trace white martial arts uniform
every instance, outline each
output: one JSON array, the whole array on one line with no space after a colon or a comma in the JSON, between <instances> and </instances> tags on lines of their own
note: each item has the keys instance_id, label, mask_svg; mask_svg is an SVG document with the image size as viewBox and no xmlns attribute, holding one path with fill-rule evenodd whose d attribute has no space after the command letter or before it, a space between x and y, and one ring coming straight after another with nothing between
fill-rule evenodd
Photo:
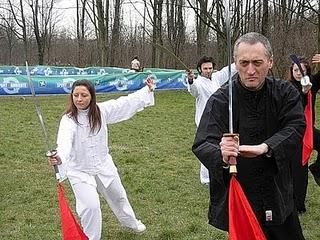
<instances>
[{"instance_id":1,"label":"white martial arts uniform","mask_svg":"<svg viewBox=\"0 0 320 240\"><path fill-rule=\"evenodd\" d=\"M199 75L196 80L193 81L193 84L189 85L188 83L188 90L196 99L196 105L195 122L197 127L198 127L202 115L207 102L211 95L216 91L224 84L228 81L228 66L220 70L213 73L211 79L204 77ZM205 166L201 163L200 170L200 182L203 184L209 184L209 175L208 171ZM231 66L231 76L233 76L237 71L234 63Z\"/></svg>"},{"instance_id":2,"label":"white martial arts uniform","mask_svg":"<svg viewBox=\"0 0 320 240\"><path fill-rule=\"evenodd\" d=\"M154 105L154 93L149 91L147 86L127 96L121 97L115 100L111 100L104 102L98 104L101 114L102 125L100 131L94 134L90 133L90 127L88 117L88 110L78 110L78 124L67 115L62 116L60 123L57 140L57 150L62 162L58 167L63 178L68 178L71 184L76 200L76 210L81 219L81 224L86 235L92 240L100 240L101 237L102 221L99 197L98 192L103 196L121 224L137 231L141 222L136 219L134 212L129 202L115 165L109 152L108 144L107 125L129 119L137 112L148 106Z\"/></svg>"}]
</instances>

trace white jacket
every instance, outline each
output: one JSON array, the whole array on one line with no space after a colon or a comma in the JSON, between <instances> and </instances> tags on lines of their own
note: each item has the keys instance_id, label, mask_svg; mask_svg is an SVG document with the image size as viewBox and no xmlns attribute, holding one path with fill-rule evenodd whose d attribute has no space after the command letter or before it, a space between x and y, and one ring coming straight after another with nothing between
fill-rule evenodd
<instances>
[{"instance_id":1,"label":"white jacket","mask_svg":"<svg viewBox=\"0 0 320 240\"><path fill-rule=\"evenodd\" d=\"M188 83L188 90L196 99L196 105L195 122L197 127L198 127L202 115L207 102L207 101L213 93L219 89L222 85L228 81L228 67L229 66L225 67L219 71L213 73L211 79L206 78L202 76L198 76L196 80L193 81L193 84L189 85ZM237 72L234 62L231 66L231 76L232 76Z\"/></svg>"},{"instance_id":2,"label":"white jacket","mask_svg":"<svg viewBox=\"0 0 320 240\"><path fill-rule=\"evenodd\" d=\"M109 153L108 143L107 124L117 123L131 118L136 112L141 111L145 107L154 105L154 93L149 91L147 85L145 87L131 94L119 98L115 100L106 101L98 104L101 112L101 118L102 122L100 131L93 134L90 131L90 127L88 117L88 110L82 110L78 111L78 120L80 124L78 124L72 119L68 115L64 115L61 120L58 132L57 143L57 151L63 163L58 166L63 181L67 176L71 184L79 182L85 182L96 186L94 175L106 176L112 182L113 176L117 175L117 170Z\"/></svg>"}]
</instances>

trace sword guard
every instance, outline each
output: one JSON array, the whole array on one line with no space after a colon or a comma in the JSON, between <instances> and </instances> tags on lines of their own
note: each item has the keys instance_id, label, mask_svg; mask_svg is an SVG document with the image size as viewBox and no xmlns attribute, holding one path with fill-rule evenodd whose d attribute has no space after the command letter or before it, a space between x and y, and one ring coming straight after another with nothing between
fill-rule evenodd
<instances>
[{"instance_id":1,"label":"sword guard","mask_svg":"<svg viewBox=\"0 0 320 240\"><path fill-rule=\"evenodd\" d=\"M59 169L57 165L55 165L53 166L55 174L57 181L60 181L61 177L59 171ZM46 153L46 157L53 157L57 154L57 150L55 149L51 150L48 150Z\"/></svg>"},{"instance_id":2,"label":"sword guard","mask_svg":"<svg viewBox=\"0 0 320 240\"><path fill-rule=\"evenodd\" d=\"M56 155L57 154L57 150L55 149L51 150L48 150L46 153L46 157L52 157Z\"/></svg>"}]
</instances>

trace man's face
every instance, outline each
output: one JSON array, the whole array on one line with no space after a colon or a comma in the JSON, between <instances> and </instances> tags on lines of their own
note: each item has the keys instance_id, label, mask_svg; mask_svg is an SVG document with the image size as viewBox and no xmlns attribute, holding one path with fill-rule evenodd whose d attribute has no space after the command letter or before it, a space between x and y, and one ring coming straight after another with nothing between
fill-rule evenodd
<instances>
[{"instance_id":1,"label":"man's face","mask_svg":"<svg viewBox=\"0 0 320 240\"><path fill-rule=\"evenodd\" d=\"M266 50L262 43L251 44L245 43L240 43L238 47L237 55L235 58L235 62L241 81L245 87L252 90L256 90L260 89L264 82L269 70L272 66L273 58L266 55Z\"/></svg>"},{"instance_id":2,"label":"man's face","mask_svg":"<svg viewBox=\"0 0 320 240\"><path fill-rule=\"evenodd\" d=\"M212 62L205 62L207 63L203 63L201 66L201 76L211 79L211 77L213 70L213 66Z\"/></svg>"}]
</instances>

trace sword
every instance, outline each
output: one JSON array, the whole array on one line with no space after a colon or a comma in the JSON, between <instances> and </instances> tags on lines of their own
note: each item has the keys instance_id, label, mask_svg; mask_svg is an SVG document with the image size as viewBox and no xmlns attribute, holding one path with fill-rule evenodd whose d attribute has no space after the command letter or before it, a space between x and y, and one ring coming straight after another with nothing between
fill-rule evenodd
<instances>
[{"instance_id":1,"label":"sword","mask_svg":"<svg viewBox=\"0 0 320 240\"><path fill-rule=\"evenodd\" d=\"M231 43L230 30L231 32L230 23L230 22L229 0L225 0L224 2L225 7L226 23L227 46L227 51L228 71L228 79L229 101L228 105L229 115L229 133L222 135L225 137L231 137L239 139L238 134L234 134L233 131L233 107L232 103L233 101L232 86L231 65L232 52L231 51ZM236 175L237 171L236 164L237 164L236 159L235 157L230 157L229 160L230 167L229 170L230 174L235 175Z\"/></svg>"},{"instance_id":2,"label":"sword","mask_svg":"<svg viewBox=\"0 0 320 240\"><path fill-rule=\"evenodd\" d=\"M231 67L231 46L230 27L230 19L229 4L229 0L226 0L225 8L226 14L226 24L227 42L227 51L228 71L228 75L229 93L229 133L233 133L233 121L232 102L232 86Z\"/></svg>"},{"instance_id":3,"label":"sword","mask_svg":"<svg viewBox=\"0 0 320 240\"><path fill-rule=\"evenodd\" d=\"M46 153L46 156L49 157L53 157L58 152L55 150L51 150L51 148L49 142L48 132L45 126L40 105L36 95L34 86L32 82L30 72L28 67L28 63L26 60L26 68L27 78L28 76L29 87L31 91L33 101L40 124L44 137L44 141L45 145L48 150ZM60 180L61 177L60 176L59 170L57 165L54 165L54 169L56 178L58 180Z\"/></svg>"}]
</instances>

